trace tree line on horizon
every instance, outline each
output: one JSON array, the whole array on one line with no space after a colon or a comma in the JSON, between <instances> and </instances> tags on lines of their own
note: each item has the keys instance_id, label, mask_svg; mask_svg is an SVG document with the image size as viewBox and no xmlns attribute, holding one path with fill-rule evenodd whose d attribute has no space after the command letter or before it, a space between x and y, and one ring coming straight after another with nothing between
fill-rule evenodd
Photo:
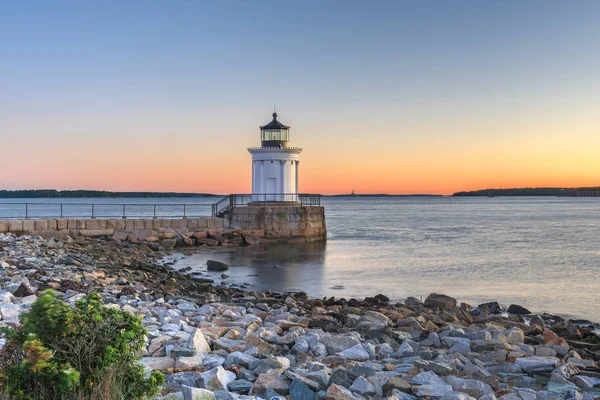
<instances>
[{"instance_id":1,"label":"tree line on horizon","mask_svg":"<svg viewBox=\"0 0 600 400\"><path fill-rule=\"evenodd\" d=\"M453 196L495 196L493 197L505 196L575 196L577 191L586 190L600 190L600 187L588 187L584 188L521 188L499 189L486 189L471 191L465 191L454 193Z\"/></svg>"},{"instance_id":2,"label":"tree line on horizon","mask_svg":"<svg viewBox=\"0 0 600 400\"><path fill-rule=\"evenodd\" d=\"M36 189L34 190L0 190L0 198L88 198L92 197L101 198L141 198L139 197L151 198L168 197L166 198L179 197L203 197L212 196L212 194L204 193L188 193L166 192L118 192L95 190L63 190L61 191L53 189Z\"/></svg>"}]
</instances>

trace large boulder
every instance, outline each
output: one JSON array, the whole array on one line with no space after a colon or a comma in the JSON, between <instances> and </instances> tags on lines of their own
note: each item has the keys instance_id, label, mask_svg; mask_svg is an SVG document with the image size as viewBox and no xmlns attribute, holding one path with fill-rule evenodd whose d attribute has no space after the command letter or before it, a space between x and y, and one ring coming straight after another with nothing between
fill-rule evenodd
<instances>
[{"instance_id":1,"label":"large boulder","mask_svg":"<svg viewBox=\"0 0 600 400\"><path fill-rule=\"evenodd\" d=\"M531 314L530 310L529 310L526 308L519 305L511 304L508 309L508 313L520 315L524 315Z\"/></svg>"},{"instance_id":2,"label":"large boulder","mask_svg":"<svg viewBox=\"0 0 600 400\"><path fill-rule=\"evenodd\" d=\"M431 308L446 309L446 310L453 309L457 306L457 301L453 298L443 294L431 293L427 298L424 303L424 305Z\"/></svg>"},{"instance_id":3,"label":"large boulder","mask_svg":"<svg viewBox=\"0 0 600 400\"><path fill-rule=\"evenodd\" d=\"M217 261L212 260L208 260L207 263L207 270L210 271L225 271L229 269L229 267L227 264Z\"/></svg>"},{"instance_id":4,"label":"large boulder","mask_svg":"<svg viewBox=\"0 0 600 400\"><path fill-rule=\"evenodd\" d=\"M229 384L236 380L236 374L232 372L226 370L221 366L220 366L213 369L203 373L201 375L202 386L206 389L213 391L224 390L228 390Z\"/></svg>"},{"instance_id":5,"label":"large boulder","mask_svg":"<svg viewBox=\"0 0 600 400\"><path fill-rule=\"evenodd\" d=\"M187 386L184 385L182 388L183 398L185 400L217 400L215 395L212 391L204 389Z\"/></svg>"}]
</instances>

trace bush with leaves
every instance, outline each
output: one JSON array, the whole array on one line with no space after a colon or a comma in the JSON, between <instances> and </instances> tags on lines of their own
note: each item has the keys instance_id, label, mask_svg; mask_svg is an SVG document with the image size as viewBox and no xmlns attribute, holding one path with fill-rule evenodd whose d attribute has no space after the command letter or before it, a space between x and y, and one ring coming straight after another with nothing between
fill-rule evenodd
<instances>
[{"instance_id":1,"label":"bush with leaves","mask_svg":"<svg viewBox=\"0 0 600 400\"><path fill-rule=\"evenodd\" d=\"M22 324L19 328L6 330L8 340L6 345L0 352L0 390L5 398L19 400L40 399L61 399L65 400L78 399L103 400L132 399L143 399L155 396L164 382L164 375L155 371L146 378L143 366L137 363L137 354L144 344L145 329L140 319L132 314L104 306L99 294L93 293L80 300L72 307L62 301L51 291L46 291L32 305L31 310L21 317Z\"/></svg>"}]
</instances>

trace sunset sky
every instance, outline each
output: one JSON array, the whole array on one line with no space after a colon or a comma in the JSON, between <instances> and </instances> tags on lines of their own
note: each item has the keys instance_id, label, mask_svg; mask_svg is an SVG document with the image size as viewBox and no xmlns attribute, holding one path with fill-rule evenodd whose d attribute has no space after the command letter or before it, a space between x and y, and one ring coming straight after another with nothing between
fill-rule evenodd
<instances>
[{"instance_id":1,"label":"sunset sky","mask_svg":"<svg viewBox=\"0 0 600 400\"><path fill-rule=\"evenodd\" d=\"M304 148L300 164L300 191L326 193L442 193L497 187L600 185L600 1L216 1L40 1L0 1L0 189L29 189L40 188L239 193L251 191L251 158L246 148L260 145L259 125L268 123L275 103L281 122L291 126L291 145Z\"/></svg>"}]
</instances>

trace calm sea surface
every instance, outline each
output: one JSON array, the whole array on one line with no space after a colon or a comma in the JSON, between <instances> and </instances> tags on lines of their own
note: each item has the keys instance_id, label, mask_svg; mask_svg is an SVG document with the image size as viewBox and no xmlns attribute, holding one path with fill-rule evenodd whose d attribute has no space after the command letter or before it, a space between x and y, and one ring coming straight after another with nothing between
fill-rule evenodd
<instances>
[{"instance_id":1,"label":"calm sea surface","mask_svg":"<svg viewBox=\"0 0 600 400\"><path fill-rule=\"evenodd\" d=\"M198 271L206 271L206 260L213 259L225 262L231 266L227 280L235 284L247 283L250 289L283 291L302 290L313 296L362 297L383 293L394 299L402 300L408 296L424 297L431 292L440 292L472 304L495 300L506 306L512 303L523 305L536 312L548 312L600 321L600 199L547 197L543 198L356 198L324 198L328 228L328 242L303 245L278 245L225 249L202 249L201 253L179 259L177 267L191 266ZM82 203L213 203L215 198L202 199L72 199ZM220 283L220 273L207 273ZM0 218L4 208L0 205Z\"/></svg>"}]
</instances>

